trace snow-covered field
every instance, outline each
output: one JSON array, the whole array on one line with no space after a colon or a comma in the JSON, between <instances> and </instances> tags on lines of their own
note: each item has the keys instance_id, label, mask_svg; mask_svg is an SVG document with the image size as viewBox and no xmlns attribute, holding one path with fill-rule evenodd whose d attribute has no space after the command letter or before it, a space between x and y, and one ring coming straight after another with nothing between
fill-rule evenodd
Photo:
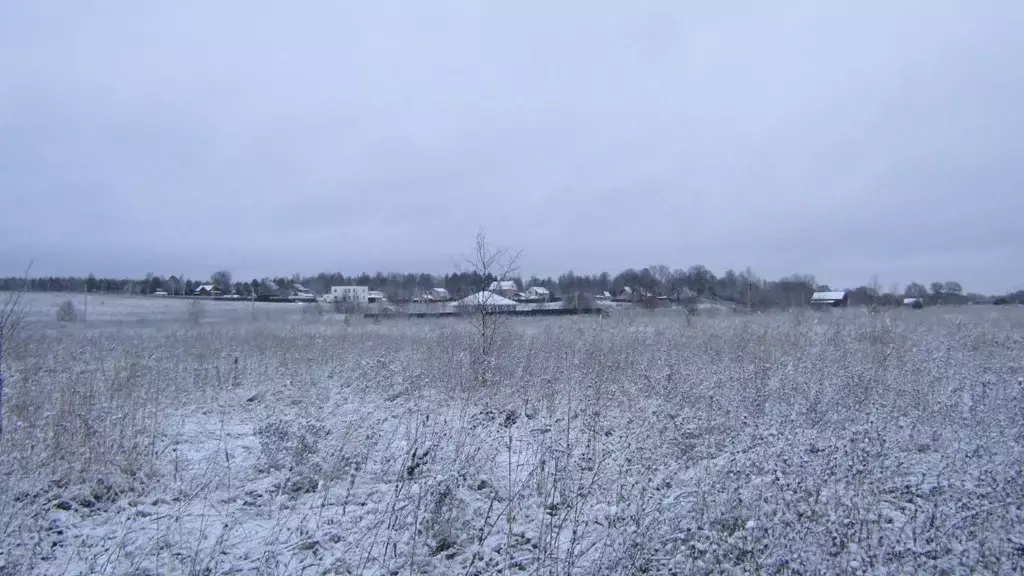
<instances>
[{"instance_id":1,"label":"snow-covered field","mask_svg":"<svg viewBox=\"0 0 1024 576\"><path fill-rule=\"evenodd\" d=\"M3 437L0 441L0 574L359 574L1020 573L1024 568L1024 309L987 307L914 311L697 316L690 326L680 314L642 313L595 317L509 319L484 363L471 326L459 319L344 323L303 316L301 307L273 304L254 320L247 303L209 303L197 324L185 301L91 296L88 324L57 324L54 312L62 297L34 296L23 341L8 360Z\"/></svg>"},{"instance_id":2,"label":"snow-covered field","mask_svg":"<svg viewBox=\"0 0 1024 576\"><path fill-rule=\"evenodd\" d=\"M46 322L55 320L57 307L64 301L71 301L79 317L87 323L117 324L168 323L180 323L192 320L196 307L201 320L205 322L225 322L245 320L282 320L301 316L302 305L293 303L288 304L261 302L253 303L245 300L207 299L197 299L174 297L134 296L99 294L46 293L27 293L23 299L26 315L30 320Z\"/></svg>"}]
</instances>

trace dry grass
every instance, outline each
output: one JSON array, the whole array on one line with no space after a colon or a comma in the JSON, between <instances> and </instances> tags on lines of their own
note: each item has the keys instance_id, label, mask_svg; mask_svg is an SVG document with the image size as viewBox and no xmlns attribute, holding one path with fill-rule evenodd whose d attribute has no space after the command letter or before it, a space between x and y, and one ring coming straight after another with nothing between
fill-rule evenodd
<instances>
[{"instance_id":1,"label":"dry grass","mask_svg":"<svg viewBox=\"0 0 1024 576\"><path fill-rule=\"evenodd\" d=\"M485 387L480 386L473 328L457 321L367 323L244 322L117 327L37 326L30 346L13 359L0 460L0 572L23 573L306 573L630 573L884 571L909 572L1020 572L1024 558L1022 459L1024 315L1018 309L945 311L702 317L667 315L511 320L495 338Z\"/></svg>"}]
</instances>

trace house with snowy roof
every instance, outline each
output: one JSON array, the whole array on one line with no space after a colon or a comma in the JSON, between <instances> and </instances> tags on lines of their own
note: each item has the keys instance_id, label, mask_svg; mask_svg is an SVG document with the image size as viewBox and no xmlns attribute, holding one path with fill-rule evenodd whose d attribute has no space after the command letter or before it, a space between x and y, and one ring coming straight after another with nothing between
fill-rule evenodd
<instances>
[{"instance_id":1,"label":"house with snowy roof","mask_svg":"<svg viewBox=\"0 0 1024 576\"><path fill-rule=\"evenodd\" d=\"M501 295L503 297L511 299L519 290L519 288L515 281L511 280L505 280L499 281L492 282L487 291L492 293Z\"/></svg>"},{"instance_id":2,"label":"house with snowy roof","mask_svg":"<svg viewBox=\"0 0 1024 576\"><path fill-rule=\"evenodd\" d=\"M836 308L848 306L849 301L847 292L843 291L824 291L813 293L809 304L813 307L825 308L830 307Z\"/></svg>"},{"instance_id":3,"label":"house with snowy roof","mask_svg":"<svg viewBox=\"0 0 1024 576\"><path fill-rule=\"evenodd\" d=\"M531 286L523 294L526 300L537 301L551 301L551 293L547 288L540 286Z\"/></svg>"},{"instance_id":4,"label":"house with snowy roof","mask_svg":"<svg viewBox=\"0 0 1024 576\"><path fill-rule=\"evenodd\" d=\"M909 307L913 309L920 309L924 307L924 303L923 299L916 297L908 297L903 299L903 305Z\"/></svg>"},{"instance_id":5,"label":"house with snowy roof","mask_svg":"<svg viewBox=\"0 0 1024 576\"><path fill-rule=\"evenodd\" d=\"M654 299L654 295L650 292L642 288L634 288L626 285L619 293L615 300L629 302L637 302Z\"/></svg>"},{"instance_id":6,"label":"house with snowy roof","mask_svg":"<svg viewBox=\"0 0 1024 576\"><path fill-rule=\"evenodd\" d=\"M438 288L436 287L429 290L424 296L425 301L442 302L449 301L451 298L449 292L444 288Z\"/></svg>"},{"instance_id":7,"label":"house with snowy roof","mask_svg":"<svg viewBox=\"0 0 1024 576\"><path fill-rule=\"evenodd\" d=\"M197 287L194 291L194 295L201 296L218 296L222 294L222 291L213 284L205 284Z\"/></svg>"},{"instance_id":8,"label":"house with snowy roof","mask_svg":"<svg viewBox=\"0 0 1024 576\"><path fill-rule=\"evenodd\" d=\"M492 291L481 291L466 297L454 303L454 305L459 312L466 312L483 311L492 313L509 312L514 312L518 306L516 302Z\"/></svg>"}]
</instances>

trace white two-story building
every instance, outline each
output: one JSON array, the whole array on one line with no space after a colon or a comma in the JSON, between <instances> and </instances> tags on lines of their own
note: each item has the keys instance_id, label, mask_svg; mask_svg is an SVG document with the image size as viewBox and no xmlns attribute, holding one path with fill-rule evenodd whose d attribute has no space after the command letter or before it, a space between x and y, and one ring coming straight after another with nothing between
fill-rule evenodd
<instances>
[{"instance_id":1,"label":"white two-story building","mask_svg":"<svg viewBox=\"0 0 1024 576\"><path fill-rule=\"evenodd\" d=\"M370 289L366 286L331 286L330 299L333 301L341 302L368 303L370 299Z\"/></svg>"}]
</instances>

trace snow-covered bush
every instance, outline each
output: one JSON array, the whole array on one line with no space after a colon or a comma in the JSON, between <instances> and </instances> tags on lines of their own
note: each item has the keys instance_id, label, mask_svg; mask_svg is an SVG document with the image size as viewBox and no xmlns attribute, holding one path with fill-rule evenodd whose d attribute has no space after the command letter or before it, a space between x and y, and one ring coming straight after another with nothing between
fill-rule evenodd
<instances>
[{"instance_id":1,"label":"snow-covered bush","mask_svg":"<svg viewBox=\"0 0 1024 576\"><path fill-rule=\"evenodd\" d=\"M56 318L58 322L65 323L69 323L78 321L78 313L74 303L70 300L64 300L58 307L56 313Z\"/></svg>"}]
</instances>

